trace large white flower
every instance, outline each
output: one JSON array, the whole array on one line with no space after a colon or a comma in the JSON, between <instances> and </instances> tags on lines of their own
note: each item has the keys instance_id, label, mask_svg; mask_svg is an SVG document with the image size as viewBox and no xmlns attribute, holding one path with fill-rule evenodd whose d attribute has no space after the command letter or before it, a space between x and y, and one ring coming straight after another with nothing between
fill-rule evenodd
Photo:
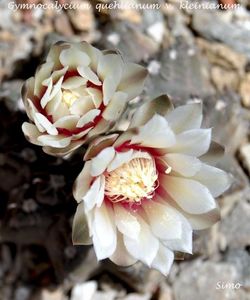
<instances>
[{"instance_id":1,"label":"large white flower","mask_svg":"<svg viewBox=\"0 0 250 300\"><path fill-rule=\"evenodd\" d=\"M23 88L22 95L24 103L28 116L32 123L25 122L22 127L24 133L28 140L34 144L41 145L46 153L54 155L66 155L84 143L89 138L107 131L120 116L129 101L135 97L142 91L143 85L147 72L145 68L133 63L124 62L122 56L118 53L114 51L101 51L84 42L80 43L72 43L60 42L52 46L45 63L41 65L34 76L27 80Z\"/></svg>"},{"instance_id":2,"label":"large white flower","mask_svg":"<svg viewBox=\"0 0 250 300\"><path fill-rule=\"evenodd\" d=\"M139 260L151 267L159 270L164 274L168 273L174 258L174 251L192 253L192 231L209 227L219 219L219 211L214 198L223 193L230 185L231 175L207 163L215 163L223 154L223 149L217 144L211 141L211 129L201 129L202 115L202 109L200 104L189 104L173 109L168 97L162 96L149 103L144 105L135 113L129 129L121 135L115 134L98 138L90 144L85 156L86 162L82 171L76 181L74 189L74 198L79 202L73 225L73 243L79 244L93 243L98 260L109 258L116 264L125 266Z\"/></svg>"}]
</instances>

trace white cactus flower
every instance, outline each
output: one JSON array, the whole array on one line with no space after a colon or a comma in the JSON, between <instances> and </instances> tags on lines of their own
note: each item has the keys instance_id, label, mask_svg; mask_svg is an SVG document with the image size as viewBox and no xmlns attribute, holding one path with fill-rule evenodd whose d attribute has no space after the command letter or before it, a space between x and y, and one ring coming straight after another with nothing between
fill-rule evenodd
<instances>
[{"instance_id":1,"label":"white cactus flower","mask_svg":"<svg viewBox=\"0 0 250 300\"><path fill-rule=\"evenodd\" d=\"M46 61L36 72L35 76L28 79L22 90L22 96L26 111L32 123L25 122L22 127L24 133L28 140L37 145L41 145L46 153L57 156L66 155L94 136L107 131L121 115L129 101L136 97L142 91L147 72L145 68L137 64L125 62L120 54L114 51L101 51L84 42L76 43L57 42L49 52Z\"/></svg>"},{"instance_id":2,"label":"white cactus flower","mask_svg":"<svg viewBox=\"0 0 250 300\"><path fill-rule=\"evenodd\" d=\"M121 134L114 134L97 138L90 145L85 155L86 164L76 180L73 193L78 205L73 224L73 241L76 245L93 243L98 260L109 258L118 265L127 266L138 260L167 275L174 260L174 252L192 253L192 231L206 228L218 221L220 216L218 207L214 198L223 193L231 185L231 176L225 172L209 164L214 163L223 155L222 147L211 141L211 129L201 129L202 115L202 109L201 104L189 104L173 109L168 97L162 96L142 106L134 115L129 129Z\"/></svg>"}]
</instances>

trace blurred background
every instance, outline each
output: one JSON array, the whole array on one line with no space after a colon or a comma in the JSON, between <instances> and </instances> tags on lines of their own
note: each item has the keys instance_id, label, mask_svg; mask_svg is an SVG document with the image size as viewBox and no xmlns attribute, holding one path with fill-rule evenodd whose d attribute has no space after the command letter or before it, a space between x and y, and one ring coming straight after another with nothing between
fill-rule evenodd
<instances>
[{"instance_id":1,"label":"blurred background","mask_svg":"<svg viewBox=\"0 0 250 300\"><path fill-rule=\"evenodd\" d=\"M0 300L206 300L250 300L250 198L249 193L250 157L249 129L250 109L250 0L196 1L201 4L238 4L238 9L193 9L184 4L195 2L174 0L168 1L116 0L120 3L160 4L159 8L142 10L130 9L109 9L98 6L113 1L57 0L0 0ZM128 268L120 268L107 261L97 263L92 247L72 247L71 236L72 218L76 208L71 189L74 180L82 168L82 153L77 153L68 159L49 157L38 147L26 142L21 130L21 123L27 119L20 97L20 90L24 81L34 74L36 68L43 60L50 46L58 40L79 41L85 40L102 49L113 48L119 49L128 59L146 66L150 73L142 97L138 100L146 101L164 93L171 95L176 105L194 101L204 101L204 125L212 127L214 139L225 146L227 154L219 166L234 174L234 184L219 200L223 219L211 229L194 233L194 254L185 256L184 260L175 262L167 278L139 263ZM13 4L72 3L82 7L75 9L43 9L40 5L33 9L18 9Z\"/></svg>"}]
</instances>

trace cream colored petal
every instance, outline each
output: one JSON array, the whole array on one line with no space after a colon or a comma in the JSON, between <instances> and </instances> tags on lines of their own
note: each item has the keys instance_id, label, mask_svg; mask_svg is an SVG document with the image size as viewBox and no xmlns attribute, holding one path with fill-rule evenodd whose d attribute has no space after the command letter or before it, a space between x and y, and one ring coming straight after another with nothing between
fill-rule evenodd
<instances>
[{"instance_id":1,"label":"cream colored petal","mask_svg":"<svg viewBox=\"0 0 250 300\"><path fill-rule=\"evenodd\" d=\"M201 167L201 163L200 160L195 157L189 155L178 153L169 153L164 156L164 161L166 161L168 165L169 166L175 171L180 174L187 177L193 176L199 171Z\"/></svg>"},{"instance_id":2,"label":"cream colored petal","mask_svg":"<svg viewBox=\"0 0 250 300\"><path fill-rule=\"evenodd\" d=\"M42 107L42 108L46 108L45 107L50 100L50 97L52 89L52 78L49 78L49 83L45 93L44 94L40 101L40 103Z\"/></svg>"},{"instance_id":3,"label":"cream colored petal","mask_svg":"<svg viewBox=\"0 0 250 300\"><path fill-rule=\"evenodd\" d=\"M30 119L33 120L36 126L41 133L42 133L46 131L45 129L40 123L37 119L36 117L36 113L38 113L38 111L31 100L29 99L27 99L27 103L28 109L30 115Z\"/></svg>"},{"instance_id":4,"label":"cream colored petal","mask_svg":"<svg viewBox=\"0 0 250 300\"><path fill-rule=\"evenodd\" d=\"M32 143L38 145L42 145L37 139L41 134L40 132L35 125L32 124L27 122L24 122L22 125L22 130L27 140Z\"/></svg>"},{"instance_id":5,"label":"cream colored petal","mask_svg":"<svg viewBox=\"0 0 250 300\"><path fill-rule=\"evenodd\" d=\"M54 98L57 93L61 90L61 86L64 78L63 75L56 83L55 85L54 83L53 89L50 96L50 100Z\"/></svg>"},{"instance_id":6,"label":"cream colored petal","mask_svg":"<svg viewBox=\"0 0 250 300\"><path fill-rule=\"evenodd\" d=\"M92 97L90 96L84 96L74 101L74 102L69 109L71 113L79 116L85 115L87 113L91 110L95 109L95 106L92 100Z\"/></svg>"},{"instance_id":7,"label":"cream colored petal","mask_svg":"<svg viewBox=\"0 0 250 300\"><path fill-rule=\"evenodd\" d=\"M69 116L65 116L57 120L54 124L54 126L58 128L62 128L70 130L74 130L76 127L78 120L79 122L79 117L74 115L67 115Z\"/></svg>"},{"instance_id":8,"label":"cream colored petal","mask_svg":"<svg viewBox=\"0 0 250 300\"><path fill-rule=\"evenodd\" d=\"M111 122L104 120L106 119L101 118L101 119L89 133L88 136L88 138L92 138L97 136L103 133L109 132L108 131L111 127L112 123L109 123Z\"/></svg>"},{"instance_id":9,"label":"cream colored petal","mask_svg":"<svg viewBox=\"0 0 250 300\"><path fill-rule=\"evenodd\" d=\"M210 227L220 220L220 211L218 207L204 214L197 215L189 214L185 213L184 215L191 225L194 231L195 230L202 230L206 229Z\"/></svg>"},{"instance_id":10,"label":"cream colored petal","mask_svg":"<svg viewBox=\"0 0 250 300\"><path fill-rule=\"evenodd\" d=\"M23 84L21 92L22 98L26 112L30 120L34 121L34 120L30 112L29 106L27 102L27 98L32 99L34 95L34 87L35 81L34 77L31 77Z\"/></svg>"},{"instance_id":11,"label":"cream colored petal","mask_svg":"<svg viewBox=\"0 0 250 300\"><path fill-rule=\"evenodd\" d=\"M225 151L224 147L221 145L213 141L212 141L208 150L208 152L201 156L200 159L202 161L205 163L212 165L216 165L216 163L222 159L224 155Z\"/></svg>"},{"instance_id":12,"label":"cream colored petal","mask_svg":"<svg viewBox=\"0 0 250 300\"><path fill-rule=\"evenodd\" d=\"M104 259L110 256L115 252L117 241L117 237L116 230L112 208L103 203L103 205L99 208L95 208L94 218L93 223L93 242L96 255L99 260Z\"/></svg>"},{"instance_id":13,"label":"cream colored petal","mask_svg":"<svg viewBox=\"0 0 250 300\"><path fill-rule=\"evenodd\" d=\"M86 161L84 166L82 170L76 179L74 183L73 190L73 195L75 199L78 203L81 201L88 191L90 187L91 181L92 183L93 178L90 174L91 167L91 163L90 161Z\"/></svg>"},{"instance_id":14,"label":"cream colored petal","mask_svg":"<svg viewBox=\"0 0 250 300\"><path fill-rule=\"evenodd\" d=\"M78 73L84 78L88 80L96 85L101 85L102 83L99 79L97 75L91 70L91 68L85 66L81 66L77 68Z\"/></svg>"},{"instance_id":15,"label":"cream colored petal","mask_svg":"<svg viewBox=\"0 0 250 300\"><path fill-rule=\"evenodd\" d=\"M114 213L116 225L119 231L123 234L133 239L137 239L140 232L140 223L138 222L136 217L131 214L129 210L125 209L122 205L116 204L114 206Z\"/></svg>"},{"instance_id":16,"label":"cream colored petal","mask_svg":"<svg viewBox=\"0 0 250 300\"><path fill-rule=\"evenodd\" d=\"M133 152L135 152L131 149L125 152L116 152L115 156L111 163L109 165L107 169L108 172L110 172L118 168L124 164L124 163L128 163L132 158Z\"/></svg>"},{"instance_id":17,"label":"cream colored petal","mask_svg":"<svg viewBox=\"0 0 250 300\"><path fill-rule=\"evenodd\" d=\"M202 104L200 103L191 103L193 104L189 104L181 106L180 106L175 109L167 115L167 120L171 128L175 133L179 133L183 131L200 128L202 120Z\"/></svg>"},{"instance_id":18,"label":"cream colored petal","mask_svg":"<svg viewBox=\"0 0 250 300\"><path fill-rule=\"evenodd\" d=\"M82 139L82 137L86 136L92 129L94 127L90 127L84 130L81 130L80 132L76 134L72 134L72 142L73 140Z\"/></svg>"},{"instance_id":19,"label":"cream colored petal","mask_svg":"<svg viewBox=\"0 0 250 300\"><path fill-rule=\"evenodd\" d=\"M89 65L94 72L97 72L97 68L99 60L102 55L102 52L98 49L89 44L90 43L85 42L81 42L80 45L80 49L81 49L88 55L90 59L90 63Z\"/></svg>"},{"instance_id":20,"label":"cream colored petal","mask_svg":"<svg viewBox=\"0 0 250 300\"><path fill-rule=\"evenodd\" d=\"M107 106L103 112L103 114L102 115L104 119L109 120L117 120L121 115L124 111L126 107L127 103L127 94L117 91L119 92L115 92L115 93Z\"/></svg>"},{"instance_id":21,"label":"cream colored petal","mask_svg":"<svg viewBox=\"0 0 250 300\"><path fill-rule=\"evenodd\" d=\"M81 141L71 141L71 142L67 147L61 148L57 148L46 146L43 147L43 151L48 154L54 156L58 157L62 157L67 155L71 153L78 148L84 143L84 140L79 140Z\"/></svg>"},{"instance_id":22,"label":"cream colored petal","mask_svg":"<svg viewBox=\"0 0 250 300\"><path fill-rule=\"evenodd\" d=\"M49 133L47 134L53 135L57 135L58 133L57 129L56 128L43 114L39 113L35 113L35 117L34 117L37 122Z\"/></svg>"},{"instance_id":23,"label":"cream colored petal","mask_svg":"<svg viewBox=\"0 0 250 300\"><path fill-rule=\"evenodd\" d=\"M82 51L81 51L74 46L72 46L68 49L62 50L60 54L59 59L62 65L65 66L69 66L70 69L75 68L82 65L83 66L88 66L90 62L90 59L88 55Z\"/></svg>"},{"instance_id":24,"label":"cream colored petal","mask_svg":"<svg viewBox=\"0 0 250 300\"><path fill-rule=\"evenodd\" d=\"M88 88L86 89L89 94L90 95L95 106L95 108L99 108L102 102L102 92L94 88Z\"/></svg>"},{"instance_id":25,"label":"cream colored petal","mask_svg":"<svg viewBox=\"0 0 250 300\"><path fill-rule=\"evenodd\" d=\"M205 186L194 180L185 178L170 176L172 175L161 175L160 179L160 183L167 192L178 204L182 209L189 213L194 214L200 214L208 212L216 207L216 203L213 197L209 191Z\"/></svg>"},{"instance_id":26,"label":"cream colored petal","mask_svg":"<svg viewBox=\"0 0 250 300\"><path fill-rule=\"evenodd\" d=\"M124 92L128 95L128 100L132 100L142 92L144 85L144 83L148 73L146 69L143 67L139 65L131 63L124 64L123 74L120 80L120 83L117 89L118 90Z\"/></svg>"},{"instance_id":27,"label":"cream colored petal","mask_svg":"<svg viewBox=\"0 0 250 300\"><path fill-rule=\"evenodd\" d=\"M59 58L60 54L63 49L66 49L70 47L67 43L60 41L51 46L51 47L46 60L48 62L52 62L54 63L54 67L57 69L61 67L61 64Z\"/></svg>"},{"instance_id":28,"label":"cream colored petal","mask_svg":"<svg viewBox=\"0 0 250 300\"><path fill-rule=\"evenodd\" d=\"M76 213L75 213L73 221L72 230L72 239L73 245L88 245L92 244L92 241L89 234L88 226L84 210L84 205L82 201L77 207Z\"/></svg>"},{"instance_id":29,"label":"cream colored petal","mask_svg":"<svg viewBox=\"0 0 250 300\"><path fill-rule=\"evenodd\" d=\"M84 115L80 118L76 126L76 127L80 128L89 123L93 121L94 121L94 120L101 112L101 111L97 109L93 109L89 111Z\"/></svg>"},{"instance_id":30,"label":"cream colored petal","mask_svg":"<svg viewBox=\"0 0 250 300\"><path fill-rule=\"evenodd\" d=\"M81 77L82 76L72 76L74 77L70 77L63 82L62 84L62 88L65 89L72 89L77 88L86 84L87 80L86 79Z\"/></svg>"},{"instance_id":31,"label":"cream colored petal","mask_svg":"<svg viewBox=\"0 0 250 300\"><path fill-rule=\"evenodd\" d=\"M162 241L164 246L174 251L178 251L185 252L191 254L192 254L192 228L188 221L180 214L179 216L182 218L182 235L180 239L175 239Z\"/></svg>"},{"instance_id":32,"label":"cream colored petal","mask_svg":"<svg viewBox=\"0 0 250 300\"><path fill-rule=\"evenodd\" d=\"M100 137L99 137L93 140L90 144L88 148L85 153L84 160L88 160L92 158L105 148L106 148L112 145L118 136L118 134L114 134L106 136Z\"/></svg>"},{"instance_id":33,"label":"cream colored petal","mask_svg":"<svg viewBox=\"0 0 250 300\"><path fill-rule=\"evenodd\" d=\"M166 116L169 111L173 110L173 105L170 99L167 95L162 95L153 100L149 102L145 103L138 108L135 112L130 123L129 129L130 128L132 128L140 126L145 124L156 114L158 114L162 116Z\"/></svg>"},{"instance_id":34,"label":"cream colored petal","mask_svg":"<svg viewBox=\"0 0 250 300\"><path fill-rule=\"evenodd\" d=\"M176 144L170 147L168 147L168 153L181 153L198 157L202 155L208 151L211 140L211 129L195 129L191 130L185 131L177 135L176 136Z\"/></svg>"},{"instance_id":35,"label":"cream colored petal","mask_svg":"<svg viewBox=\"0 0 250 300\"><path fill-rule=\"evenodd\" d=\"M35 77L34 89L34 93L36 96L40 96L41 93L42 83L44 80L50 77L54 64L53 62L48 62L39 66L36 72Z\"/></svg>"},{"instance_id":36,"label":"cream colored petal","mask_svg":"<svg viewBox=\"0 0 250 300\"><path fill-rule=\"evenodd\" d=\"M142 218L138 215L137 214L137 219L140 224L140 229L141 227L140 233L137 239L133 239L127 236L124 236L124 243L127 250L130 254L132 256L136 259L141 260L144 264L145 262L149 267L155 258L159 249L159 242L157 238L152 234L149 227Z\"/></svg>"},{"instance_id":37,"label":"cream colored petal","mask_svg":"<svg viewBox=\"0 0 250 300\"><path fill-rule=\"evenodd\" d=\"M107 54L109 55L104 55L100 58L97 71L99 77L103 82L103 102L106 106L107 105L114 94L120 81L122 75L124 64L120 56L121 55L111 54Z\"/></svg>"},{"instance_id":38,"label":"cream colored petal","mask_svg":"<svg viewBox=\"0 0 250 300\"><path fill-rule=\"evenodd\" d=\"M66 137L59 135L55 136L49 135L40 135L42 136L38 137L38 141L42 143L42 145L47 146L49 146L57 148L62 148L66 147L70 144L71 140L71 137Z\"/></svg>"},{"instance_id":39,"label":"cream colored petal","mask_svg":"<svg viewBox=\"0 0 250 300\"><path fill-rule=\"evenodd\" d=\"M98 204L98 207L100 207L103 201L104 197L104 188L105 182L102 177L104 176L98 176L93 182L86 194L83 198L85 206L85 211L86 213L94 208L94 206Z\"/></svg>"},{"instance_id":40,"label":"cream colored petal","mask_svg":"<svg viewBox=\"0 0 250 300\"><path fill-rule=\"evenodd\" d=\"M92 165L91 166L91 175L94 176L98 176L104 172L107 168L110 163L113 159L115 155L115 151L113 147L110 147L103 149L98 155L91 160Z\"/></svg>"},{"instance_id":41,"label":"cream colored petal","mask_svg":"<svg viewBox=\"0 0 250 300\"><path fill-rule=\"evenodd\" d=\"M143 205L144 210L147 216L148 222L154 235L161 239L167 240L170 239L180 239L182 234L182 223L178 213L168 204L163 205L159 203L149 201Z\"/></svg>"},{"instance_id":42,"label":"cream colored petal","mask_svg":"<svg viewBox=\"0 0 250 300\"><path fill-rule=\"evenodd\" d=\"M114 263L120 266L126 267L131 265L135 263L137 260L130 255L126 249L126 248L123 241L123 237L121 233L117 232L117 244L115 252L108 258Z\"/></svg>"},{"instance_id":43,"label":"cream colored petal","mask_svg":"<svg viewBox=\"0 0 250 300\"><path fill-rule=\"evenodd\" d=\"M174 259L174 253L166 247L165 247L161 244L159 247L158 253L157 254L151 265L152 268L156 269L162 273L163 275L167 276L173 263Z\"/></svg>"},{"instance_id":44,"label":"cream colored petal","mask_svg":"<svg viewBox=\"0 0 250 300\"><path fill-rule=\"evenodd\" d=\"M154 115L153 118L148 121L144 126L140 127L139 128L139 132L138 134L133 136L131 140L132 145L133 144L139 144L143 146L145 146L157 148L166 148L171 146L176 143L175 142L175 136L164 117L163 117L159 115Z\"/></svg>"},{"instance_id":45,"label":"cream colored petal","mask_svg":"<svg viewBox=\"0 0 250 300\"><path fill-rule=\"evenodd\" d=\"M198 173L197 173L191 178L193 179L200 182L202 184L206 186L214 197L217 197L226 191L231 185L233 181L231 174L227 173L224 171L218 168L204 164L202 164L200 169Z\"/></svg>"}]
</instances>

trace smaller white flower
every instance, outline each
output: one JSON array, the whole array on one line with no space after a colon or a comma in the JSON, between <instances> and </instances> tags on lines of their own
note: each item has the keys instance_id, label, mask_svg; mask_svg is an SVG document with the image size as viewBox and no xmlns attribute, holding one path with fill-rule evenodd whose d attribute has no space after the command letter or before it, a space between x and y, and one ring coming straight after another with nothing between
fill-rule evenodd
<instances>
[{"instance_id":1,"label":"smaller white flower","mask_svg":"<svg viewBox=\"0 0 250 300\"><path fill-rule=\"evenodd\" d=\"M140 94L143 88L143 84L147 74L146 69L142 66L124 61L120 54L114 51L101 51L84 42L80 43L73 43L59 42L52 47L47 57L46 62L37 69L35 76L28 79L23 87L22 96L26 111L31 123L25 122L21 128L29 141L42 147L46 153L57 156L63 156L73 151L91 138L108 130L124 111L128 102Z\"/></svg>"},{"instance_id":2,"label":"smaller white flower","mask_svg":"<svg viewBox=\"0 0 250 300\"><path fill-rule=\"evenodd\" d=\"M74 189L74 196L79 204L76 213L73 226L73 243L78 244L93 243L98 260L109 258L115 263L124 266L131 264L138 260L166 275L169 271L174 259L174 252L192 253L192 233L194 229L205 229L219 220L219 210L214 198L220 195L230 186L231 178L227 173L206 163L209 161L214 163L223 153L222 147L215 143L211 143L211 129L200 129L202 118L201 104L189 104L173 109L167 97L162 96L149 103L144 105L135 113L129 129L120 135L115 134L97 138L90 145L85 155L86 164L77 178Z\"/></svg>"}]
</instances>

